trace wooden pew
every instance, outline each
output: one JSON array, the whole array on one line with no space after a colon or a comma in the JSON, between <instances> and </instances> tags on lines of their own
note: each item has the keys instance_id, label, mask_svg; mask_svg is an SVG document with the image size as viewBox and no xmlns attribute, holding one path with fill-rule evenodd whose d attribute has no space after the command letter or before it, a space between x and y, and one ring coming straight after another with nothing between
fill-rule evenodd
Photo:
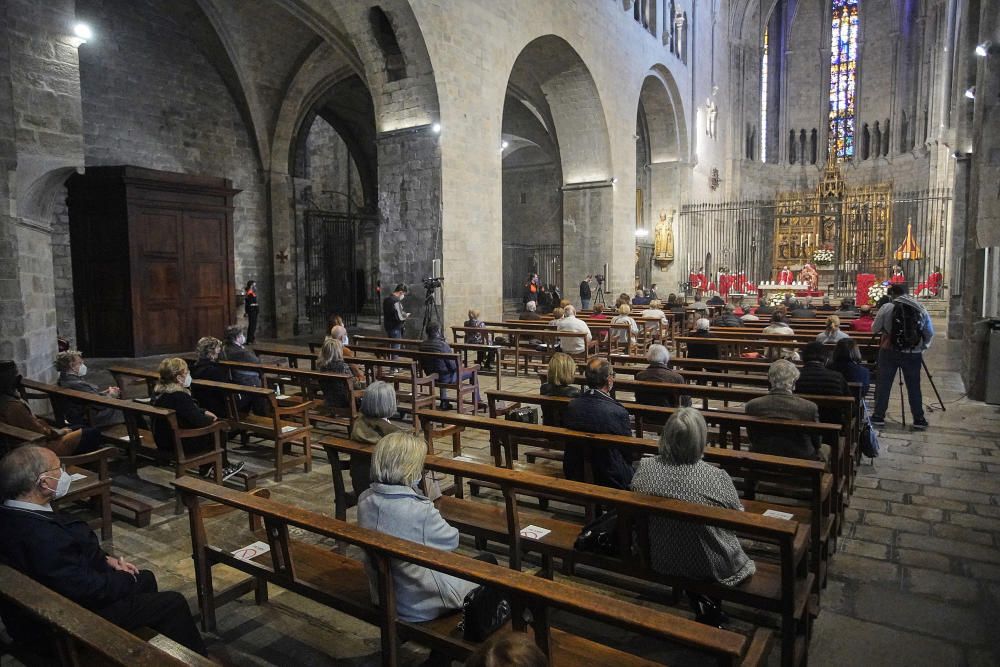
<instances>
[{"instance_id":1,"label":"wooden pew","mask_svg":"<svg viewBox=\"0 0 1000 667\"><path fill-rule=\"evenodd\" d=\"M464 366L469 367L468 356L470 352L483 353L481 354L492 353L497 360L496 375L497 389L501 389L501 374L499 370L499 355L503 346L498 344L477 344L460 341L456 339L450 345L454 351L462 353ZM418 347L422 341L411 339L395 339L385 336L354 335L353 339L356 344L380 347L388 347L403 340L402 346L410 348ZM310 349L314 347L314 343L310 343ZM480 373L484 372L480 368Z\"/></svg>"},{"instance_id":2,"label":"wooden pew","mask_svg":"<svg viewBox=\"0 0 1000 667\"><path fill-rule=\"evenodd\" d=\"M796 459L718 447L705 447L704 460L725 469L732 477L741 479L744 496L752 502L758 494L783 499L761 504L774 509L801 506L804 501L809 513L799 516L803 523L809 524L811 538L814 548L812 565L819 584L824 582L830 540L837 525L831 491L835 483L822 462ZM616 446L637 455L658 453L658 443L654 440L634 437L587 433L564 428L495 419L428 411L424 418L468 429L475 428L490 431L491 454L497 467L514 468L514 442L519 438L543 439L551 448L564 450L568 446L585 448L585 482L593 481L588 448ZM778 424L779 420L768 420L775 428L827 432L832 425ZM564 406L570 400L564 397L537 397L525 398L523 402ZM634 407L648 415L669 416L674 408ZM426 440L430 454L435 452L433 434L428 432L425 421ZM456 495L461 493L462 480L456 480ZM753 419L741 415L743 424L753 423ZM543 472L540 468L519 467L519 469ZM470 484L474 493L480 485ZM592 508L588 507L588 516L592 514ZM715 418L714 413L705 417Z\"/></svg>"},{"instance_id":3,"label":"wooden pew","mask_svg":"<svg viewBox=\"0 0 1000 667\"><path fill-rule=\"evenodd\" d=\"M0 565L0 601L45 629L45 635L36 638L36 645L26 645L17 642L1 647L24 664L52 664L53 655L58 666L73 667L80 665L111 665L123 667L208 667L216 665L214 661L193 652L161 635L148 642L73 602L7 565ZM38 644L44 642L51 650L51 655L41 655Z\"/></svg>"},{"instance_id":4,"label":"wooden pew","mask_svg":"<svg viewBox=\"0 0 1000 667\"><path fill-rule=\"evenodd\" d=\"M378 358L404 357L415 360L420 366L422 374L426 376L434 375L437 386L455 391L457 399L457 411L461 413L467 396L473 413L478 412L479 408L475 398L479 384L479 368L477 364L466 365L460 352L444 353L426 352L411 348L392 349L386 346L375 346L353 345L352 349L357 353L373 355ZM443 383L437 373L428 373L423 370L423 364L431 360L450 361L456 365L456 381L452 383Z\"/></svg>"},{"instance_id":5,"label":"wooden pew","mask_svg":"<svg viewBox=\"0 0 1000 667\"><path fill-rule=\"evenodd\" d=\"M281 404L272 390L243 385L205 380L193 380L191 385L211 389L216 389L226 393L229 415L217 415L220 420L205 429L219 430L227 426L229 430L240 430L249 432L274 442L275 462L273 473L275 481L281 481L284 471L302 464L306 473L311 470L311 449L309 441L311 429L308 412L312 405L311 401L287 405ZM156 371L117 365L108 368L121 388L127 387L126 378L137 378L146 382L150 397L159 376ZM267 416L240 413L237 406L239 396L251 396L265 401L269 407ZM286 445L301 447L302 453L297 456L286 455ZM221 445L219 451L220 463L216 464L218 480L221 484Z\"/></svg>"},{"instance_id":6,"label":"wooden pew","mask_svg":"<svg viewBox=\"0 0 1000 667\"><path fill-rule=\"evenodd\" d=\"M504 507L444 495L435 502L447 522L480 539L497 541L509 547L511 569L520 570L524 552L534 552L543 555L543 575L552 578L552 557L563 559L564 570L571 571L574 564L582 564L625 575L640 582L622 582L623 587L650 595L648 582L698 592L781 615L783 634L791 638L782 654L785 665L798 650L804 659L811 620L808 610L808 597L814 578L807 571L809 545L806 528L793 521L765 517L752 511L742 512L635 493L460 460L427 455L425 469L496 485L503 491ZM716 526L776 547L778 562L757 559L757 572L751 579L736 587L657 573L652 569L647 536L650 518L666 518ZM569 504L599 505L618 511L621 556L598 555L573 549L582 524L518 509L517 495L550 494ZM370 455L374 446L331 437L322 439L335 461L338 454ZM552 531L538 539L521 536L521 527L531 524ZM640 548L638 558L631 555L633 527L639 538Z\"/></svg>"},{"instance_id":7,"label":"wooden pew","mask_svg":"<svg viewBox=\"0 0 1000 667\"><path fill-rule=\"evenodd\" d=\"M715 344L720 347L720 358L739 358L743 352L757 352L766 357L767 349L776 347L803 350L811 341L796 340L775 338L753 334L747 334L739 337L702 337L680 336L675 339L678 356L686 356L686 347L688 343L703 344ZM869 362L873 361L877 356L878 344L859 344L859 349L864 359ZM828 342L825 346L830 354L834 351L835 345Z\"/></svg>"},{"instance_id":8,"label":"wooden pew","mask_svg":"<svg viewBox=\"0 0 1000 667\"><path fill-rule=\"evenodd\" d=\"M194 561L202 620L208 630L215 630L216 607L255 590L258 604L265 602L267 584L274 584L378 627L381 635L381 663L392 667L399 663L399 642L411 640L439 649L455 659L464 660L477 646L463 639L456 626L461 614L450 614L423 624L397 619L391 561L401 560L503 591L511 599L513 631L526 631L523 610L531 610L533 638L555 667L587 663L591 665L652 665L650 661L554 628L549 621L554 610L612 625L625 631L678 644L706 654L725 665L758 664L765 658L766 635L755 635L753 643L739 635L609 597L579 587L546 580L450 552L445 552L373 531L300 508L184 478L175 483L189 510ZM215 502L262 518L271 552L249 562L237 558L209 540L202 500ZM373 604L368 577L362 562L334 551L289 537L290 529L362 548L377 575L378 604ZM220 563L249 575L249 579L218 593L214 590L212 568Z\"/></svg>"}]
</instances>

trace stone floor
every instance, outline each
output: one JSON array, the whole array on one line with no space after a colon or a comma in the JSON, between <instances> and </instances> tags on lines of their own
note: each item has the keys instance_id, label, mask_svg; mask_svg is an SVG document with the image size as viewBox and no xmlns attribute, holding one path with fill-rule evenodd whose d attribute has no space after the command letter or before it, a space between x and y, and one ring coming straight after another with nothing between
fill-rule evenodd
<instances>
[{"instance_id":1,"label":"stone floor","mask_svg":"<svg viewBox=\"0 0 1000 667\"><path fill-rule=\"evenodd\" d=\"M926 356L947 411L929 411L930 431L917 433L899 423L898 388L894 393L888 422L881 434L883 454L874 464L862 466L839 548L833 560L811 646L812 665L1000 665L1000 637L992 630L1000 613L1000 408L965 399L958 373L958 344L941 340ZM291 594L272 589L271 602L259 608L247 597L221 609L219 636L211 637L213 648L227 663L245 665L378 665L378 635L372 627ZM120 475L119 490L146 498L157 505L152 526L142 530L116 520L113 540L107 548L157 572L161 587L179 590L195 601L187 517L173 514L169 471L146 466L136 476ZM332 514L332 482L322 455L310 474L290 473L281 484L269 484L273 499ZM573 619L559 619L571 626L584 625L588 634L676 664L691 664L693 657ZM250 542L243 519L230 517L215 520L210 529L234 548ZM486 442L480 437L463 438L467 455L483 456ZM403 649L405 664L417 664L427 653L410 644ZM537 382L504 377L504 388L535 390ZM253 460L268 450L251 448L232 455ZM735 612L732 629L744 631L750 626ZM925 404L936 400L925 377ZM492 378L484 378L483 388L494 386ZM91 369L105 365L90 359ZM776 649L769 663L778 665Z\"/></svg>"}]
</instances>

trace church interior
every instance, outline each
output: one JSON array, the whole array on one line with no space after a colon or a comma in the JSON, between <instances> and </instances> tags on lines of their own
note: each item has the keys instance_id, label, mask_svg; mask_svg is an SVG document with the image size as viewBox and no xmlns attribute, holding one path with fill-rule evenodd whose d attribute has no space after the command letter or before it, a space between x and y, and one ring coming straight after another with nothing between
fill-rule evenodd
<instances>
[{"instance_id":1,"label":"church interior","mask_svg":"<svg viewBox=\"0 0 1000 667\"><path fill-rule=\"evenodd\" d=\"M997 665L1000 655L1000 494L1000 1L963 0L0 0L0 395L0 455L39 446L57 454L74 483L59 493L36 469L27 501L17 485L25 473L0 466L0 532L24 501L93 528L88 544L110 562L154 573L158 590L182 594L201 638L195 647L151 623L122 621L51 574L20 566L13 539L0 537L0 664L383 665ZM385 486L389 433L366 441L357 434L371 419L427 449L408 492L451 537L418 545L365 515ZM699 465L724 478L736 506L687 498L684 482L657 493L637 491L655 460L673 475L686 418L701 424ZM793 390L815 413L755 414L750 404L781 393L777 372L831 371L842 350L862 376L837 375L845 393ZM432 573L438 595L458 601L431 621L406 615L410 586ZM596 395L625 420L622 432L573 424L573 403ZM757 566L737 584L716 575L724 543ZM798 430L817 457L766 453L760 442ZM484 638L469 633L484 604L506 613ZM700 546L699 574L670 570L691 539ZM599 467L621 458L633 485L614 483ZM209 422L188 424L170 392L192 405ZM7 418L8 410L28 410L37 430ZM387 385L389 414L370 412ZM641 378L655 365L674 380ZM209 360L221 377L195 374Z\"/></svg>"}]
</instances>

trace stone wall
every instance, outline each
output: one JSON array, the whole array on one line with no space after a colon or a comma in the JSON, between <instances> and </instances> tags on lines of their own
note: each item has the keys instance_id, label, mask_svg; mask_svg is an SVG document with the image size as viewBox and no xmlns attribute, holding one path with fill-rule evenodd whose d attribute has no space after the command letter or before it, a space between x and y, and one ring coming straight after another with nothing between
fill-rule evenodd
<instances>
[{"instance_id":1,"label":"stone wall","mask_svg":"<svg viewBox=\"0 0 1000 667\"><path fill-rule=\"evenodd\" d=\"M562 240L562 195L560 191L561 184L558 166L550 164L515 166L505 166L502 172L503 214L503 239L505 243L533 244L537 245L560 244Z\"/></svg>"},{"instance_id":2,"label":"stone wall","mask_svg":"<svg viewBox=\"0 0 1000 667\"><path fill-rule=\"evenodd\" d=\"M236 103L218 72L190 37L191 28L164 10L162 3L145 0L78 0L77 13L91 22L96 38L79 49L83 110L83 125L87 166L128 164L155 169L229 178L241 192L234 200L235 281L239 288L251 277L262 283L260 334L267 337L274 329L272 304L265 303L272 280L266 203L257 154Z\"/></svg>"}]
</instances>

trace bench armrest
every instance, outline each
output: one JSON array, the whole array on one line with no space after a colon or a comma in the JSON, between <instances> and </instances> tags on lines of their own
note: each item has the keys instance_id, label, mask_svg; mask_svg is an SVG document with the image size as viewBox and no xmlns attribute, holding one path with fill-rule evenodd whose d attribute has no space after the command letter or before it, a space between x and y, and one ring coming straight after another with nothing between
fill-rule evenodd
<instances>
[{"instance_id":1,"label":"bench armrest","mask_svg":"<svg viewBox=\"0 0 1000 667\"><path fill-rule=\"evenodd\" d=\"M115 447L107 446L100 449L84 454L65 456L60 457L61 463L66 466L74 465L78 466L98 462L105 462L117 456L118 451Z\"/></svg>"},{"instance_id":2,"label":"bench armrest","mask_svg":"<svg viewBox=\"0 0 1000 667\"><path fill-rule=\"evenodd\" d=\"M225 429L228 424L227 420L219 419L208 426L198 428L182 429L178 429L178 434L181 440L211 434Z\"/></svg>"},{"instance_id":3,"label":"bench armrest","mask_svg":"<svg viewBox=\"0 0 1000 667\"><path fill-rule=\"evenodd\" d=\"M298 415L303 414L313 407L317 401L309 400L296 404L284 406L278 405L275 400L275 414L280 417L290 415Z\"/></svg>"}]
</instances>

